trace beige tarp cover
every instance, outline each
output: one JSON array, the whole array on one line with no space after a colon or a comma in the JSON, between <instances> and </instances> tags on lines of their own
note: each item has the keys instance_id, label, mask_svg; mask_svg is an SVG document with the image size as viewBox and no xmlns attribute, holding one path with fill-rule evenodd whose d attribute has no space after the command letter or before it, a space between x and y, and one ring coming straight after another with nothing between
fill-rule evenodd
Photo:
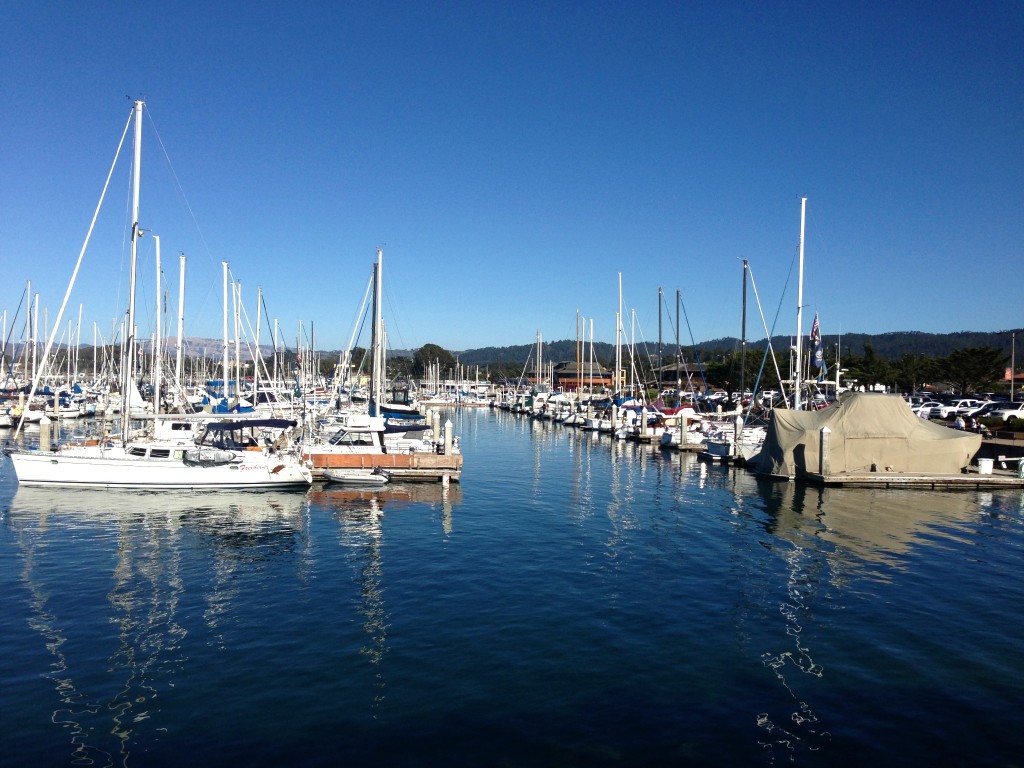
<instances>
[{"instance_id":1,"label":"beige tarp cover","mask_svg":"<svg viewBox=\"0 0 1024 768\"><path fill-rule=\"evenodd\" d=\"M775 410L772 415L764 445L755 465L757 473L792 477L810 473L831 475L866 472L875 471L926 474L956 474L969 464L981 445L981 435L934 424L915 415L908 404L898 395L852 392L843 394L840 399L825 409L814 411ZM827 466L822 468L820 462L822 427L830 428Z\"/></svg>"}]
</instances>

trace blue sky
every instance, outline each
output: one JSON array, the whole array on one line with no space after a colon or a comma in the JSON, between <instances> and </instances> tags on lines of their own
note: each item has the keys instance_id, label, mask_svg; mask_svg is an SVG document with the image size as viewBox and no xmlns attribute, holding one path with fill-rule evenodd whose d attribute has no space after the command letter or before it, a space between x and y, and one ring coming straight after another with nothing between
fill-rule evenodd
<instances>
[{"instance_id":1,"label":"blue sky","mask_svg":"<svg viewBox=\"0 0 1024 768\"><path fill-rule=\"evenodd\" d=\"M385 317L392 349L435 343L453 351L575 337L578 312L599 340L613 341L620 271L627 325L638 339L657 340L659 286L666 296L663 337L673 337L676 290L686 311L682 342L740 334L741 259L749 260L764 313L777 334L795 332L800 197L807 197L804 333L817 311L826 337L849 332L1000 330L1022 327L1020 288L1024 280L1024 7L1023 3L355 2L338 3L7 3L0 35L0 258L5 276L0 302L11 320L27 280L54 319L135 97L145 99L141 226L160 236L165 288L176 304L179 253L187 253L186 335L221 335L221 261L228 261L254 322L257 287L288 344L314 327L318 348L343 348L351 335L378 246L384 249ZM125 306L128 163L119 164L68 311L74 326L82 304L82 341L91 343L94 320L106 337ZM145 239L140 258L140 333L151 331L155 293L153 240ZM748 337L765 337L750 293Z\"/></svg>"}]
</instances>

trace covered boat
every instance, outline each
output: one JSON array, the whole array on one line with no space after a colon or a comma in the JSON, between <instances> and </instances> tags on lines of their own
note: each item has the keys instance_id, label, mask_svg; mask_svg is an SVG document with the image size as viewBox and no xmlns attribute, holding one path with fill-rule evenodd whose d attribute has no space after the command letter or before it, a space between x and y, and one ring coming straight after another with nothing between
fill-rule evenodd
<instances>
[{"instance_id":1,"label":"covered boat","mask_svg":"<svg viewBox=\"0 0 1024 768\"><path fill-rule=\"evenodd\" d=\"M774 409L761 452L751 463L758 474L789 478L877 472L881 473L958 474L969 465L980 447L982 438L978 434L947 428L917 417L899 395L849 392L826 408L815 411Z\"/></svg>"}]
</instances>

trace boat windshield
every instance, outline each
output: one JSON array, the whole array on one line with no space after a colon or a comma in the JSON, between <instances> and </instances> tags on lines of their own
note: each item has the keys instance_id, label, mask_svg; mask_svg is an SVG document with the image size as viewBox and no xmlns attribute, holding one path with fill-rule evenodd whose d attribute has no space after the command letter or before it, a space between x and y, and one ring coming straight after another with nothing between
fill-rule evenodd
<instances>
[{"instance_id":1,"label":"boat windshield","mask_svg":"<svg viewBox=\"0 0 1024 768\"><path fill-rule=\"evenodd\" d=\"M343 446L347 445L370 446L374 445L372 433L368 432L352 432L345 430L340 430L329 439L329 443L333 445Z\"/></svg>"}]
</instances>

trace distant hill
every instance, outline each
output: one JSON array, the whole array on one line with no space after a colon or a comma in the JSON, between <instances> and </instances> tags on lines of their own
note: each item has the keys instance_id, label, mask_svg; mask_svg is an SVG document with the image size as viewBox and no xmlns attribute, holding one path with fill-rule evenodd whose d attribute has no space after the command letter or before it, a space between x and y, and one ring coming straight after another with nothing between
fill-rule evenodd
<instances>
[{"instance_id":1,"label":"distant hill","mask_svg":"<svg viewBox=\"0 0 1024 768\"><path fill-rule=\"evenodd\" d=\"M1024 341L1024 328L994 332L966 331L944 334L904 331L879 334L846 333L841 336L825 335L824 342L831 350L840 342L842 354L864 355L866 345L870 345L877 357L894 360L909 354L943 358L959 348L992 347L1010 356L1014 332ZM491 346L460 351L450 350L462 364L483 366L499 364L535 365L536 343L500 347ZM577 342L569 339L543 343L544 362L574 361L577 355ZM193 337L185 340L186 355L218 359L223 351L223 342L215 339ZM698 343L696 348L702 357L715 353L723 354L740 349L740 340L735 337L722 337ZM615 354L614 343L593 342L594 359L611 362ZM795 343L792 336L774 336L771 344L777 352L785 350ZM642 344L644 357L657 356L657 341ZM416 350L392 350L387 351L389 358L413 357ZM662 340L665 357L675 354L675 341ZM766 339L748 341L749 349L765 349L768 345ZM16 357L21 352L21 344L16 342L7 347L7 356ZM320 359L340 356L340 350L319 350ZM682 348L684 357L690 359L694 357L694 345L684 344ZM266 358L272 354L272 344L261 344L261 351ZM589 358L591 344L587 341L582 352L584 361ZM251 359L247 346L243 344L240 351L243 360ZM229 355L234 356L233 341L229 346ZM169 348L173 349L174 341L169 339ZM82 350L91 348L83 343Z\"/></svg>"},{"instance_id":2,"label":"distant hill","mask_svg":"<svg viewBox=\"0 0 1024 768\"><path fill-rule=\"evenodd\" d=\"M991 347L1010 355L1013 332L1024 341L1024 329L990 332L964 331L946 334L937 334L912 331L891 332L880 334L846 333L841 336L824 335L824 343L831 348L840 343L843 354L863 355L868 343L879 358L895 360L909 354L941 358L961 348ZM472 365L485 365L497 363L535 364L536 343L502 347L486 347L456 352L460 363ZM576 360L576 342L571 339L543 343L544 360L551 362ZM724 337L698 343L697 348L702 356L713 351L728 352L740 349L740 338ZM613 360L615 351L613 343L594 342L594 357L604 360ZM771 345L777 351L785 350L796 342L793 336L774 336ZM748 342L749 349L765 349L768 345L767 338ZM675 353L675 343L663 340L663 347L666 357ZM644 345L649 354L657 354L657 340ZM693 345L682 345L684 356L693 358ZM590 346L588 341L583 352L584 359L588 359Z\"/></svg>"}]
</instances>

